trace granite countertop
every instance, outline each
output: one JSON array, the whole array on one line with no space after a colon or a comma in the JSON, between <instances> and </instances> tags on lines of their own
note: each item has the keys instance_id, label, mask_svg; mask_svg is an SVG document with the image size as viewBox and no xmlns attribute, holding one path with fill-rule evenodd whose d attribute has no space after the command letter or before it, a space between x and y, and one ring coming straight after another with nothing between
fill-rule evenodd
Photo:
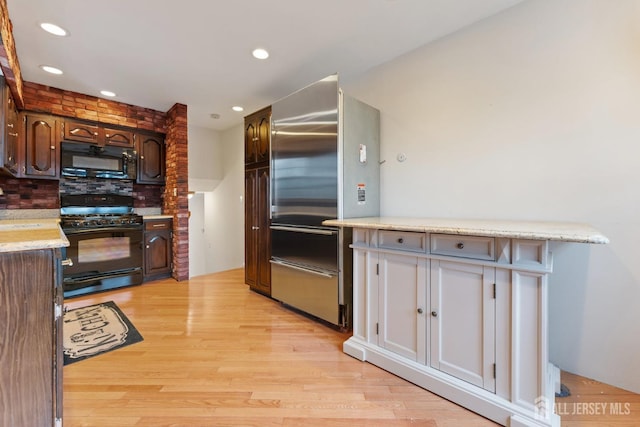
<instances>
[{"instance_id":1,"label":"granite countertop","mask_svg":"<svg viewBox=\"0 0 640 427\"><path fill-rule=\"evenodd\" d=\"M10 252L41 249L56 248L69 246L69 242L59 226L59 219L55 218L45 218L41 219L24 219L0 220L0 252Z\"/></svg>"},{"instance_id":2,"label":"granite countertop","mask_svg":"<svg viewBox=\"0 0 640 427\"><path fill-rule=\"evenodd\" d=\"M143 215L143 220L148 220L167 219L173 219L173 215L161 214L155 214L151 215Z\"/></svg>"},{"instance_id":3,"label":"granite countertop","mask_svg":"<svg viewBox=\"0 0 640 427\"><path fill-rule=\"evenodd\" d=\"M424 218L402 217L367 217L363 218L352 218L340 220L324 220L323 225L332 226L424 232L465 235L486 236L583 243L604 244L609 243L609 239L588 224L567 222L537 221L486 220L474 219Z\"/></svg>"}]
</instances>

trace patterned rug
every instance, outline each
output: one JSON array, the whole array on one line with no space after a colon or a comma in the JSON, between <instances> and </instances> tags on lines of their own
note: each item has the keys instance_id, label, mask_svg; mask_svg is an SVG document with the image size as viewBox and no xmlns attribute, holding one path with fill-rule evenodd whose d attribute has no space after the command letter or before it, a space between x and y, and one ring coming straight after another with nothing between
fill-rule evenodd
<instances>
[{"instance_id":1,"label":"patterned rug","mask_svg":"<svg viewBox=\"0 0 640 427\"><path fill-rule=\"evenodd\" d=\"M104 303L69 310L65 312L63 326L63 342L64 366L99 354L117 349L143 340L143 338L127 317L122 312L112 300Z\"/></svg>"}]
</instances>

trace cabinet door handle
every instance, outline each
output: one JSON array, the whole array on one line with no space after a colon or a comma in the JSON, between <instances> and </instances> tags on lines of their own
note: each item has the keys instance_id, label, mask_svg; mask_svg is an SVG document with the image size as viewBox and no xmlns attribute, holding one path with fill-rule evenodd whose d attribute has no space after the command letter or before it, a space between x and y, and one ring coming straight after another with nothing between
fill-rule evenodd
<instances>
[{"instance_id":1,"label":"cabinet door handle","mask_svg":"<svg viewBox=\"0 0 640 427\"><path fill-rule=\"evenodd\" d=\"M456 246L458 249L462 249L464 248L464 244L463 242L459 242Z\"/></svg>"},{"instance_id":2,"label":"cabinet door handle","mask_svg":"<svg viewBox=\"0 0 640 427\"><path fill-rule=\"evenodd\" d=\"M421 314L423 313L423 309L422 308L418 308L417 311L420 315Z\"/></svg>"},{"instance_id":3,"label":"cabinet door handle","mask_svg":"<svg viewBox=\"0 0 640 427\"><path fill-rule=\"evenodd\" d=\"M438 315L437 311L432 311L431 314L433 317L437 317Z\"/></svg>"},{"instance_id":4,"label":"cabinet door handle","mask_svg":"<svg viewBox=\"0 0 640 427\"><path fill-rule=\"evenodd\" d=\"M148 245L146 245L146 249L149 249L151 247Z\"/></svg>"},{"instance_id":5,"label":"cabinet door handle","mask_svg":"<svg viewBox=\"0 0 640 427\"><path fill-rule=\"evenodd\" d=\"M19 134L15 133L10 132L7 134L13 137L17 137L18 135Z\"/></svg>"},{"instance_id":6,"label":"cabinet door handle","mask_svg":"<svg viewBox=\"0 0 640 427\"><path fill-rule=\"evenodd\" d=\"M7 127L12 128L14 127L13 123L9 123L8 125L7 123Z\"/></svg>"},{"instance_id":7,"label":"cabinet door handle","mask_svg":"<svg viewBox=\"0 0 640 427\"><path fill-rule=\"evenodd\" d=\"M63 266L73 266L73 262L71 258L68 258L63 260L62 259L61 264Z\"/></svg>"}]
</instances>

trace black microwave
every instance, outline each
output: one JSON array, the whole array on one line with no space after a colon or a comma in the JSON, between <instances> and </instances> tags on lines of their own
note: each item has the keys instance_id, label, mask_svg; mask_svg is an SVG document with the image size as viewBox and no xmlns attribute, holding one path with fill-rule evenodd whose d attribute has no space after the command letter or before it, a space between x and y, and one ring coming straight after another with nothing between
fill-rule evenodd
<instances>
[{"instance_id":1,"label":"black microwave","mask_svg":"<svg viewBox=\"0 0 640 427\"><path fill-rule=\"evenodd\" d=\"M104 146L86 143L82 143L62 142L61 147L61 176L122 179L135 180L137 175L137 153L134 149L106 145Z\"/></svg>"}]
</instances>

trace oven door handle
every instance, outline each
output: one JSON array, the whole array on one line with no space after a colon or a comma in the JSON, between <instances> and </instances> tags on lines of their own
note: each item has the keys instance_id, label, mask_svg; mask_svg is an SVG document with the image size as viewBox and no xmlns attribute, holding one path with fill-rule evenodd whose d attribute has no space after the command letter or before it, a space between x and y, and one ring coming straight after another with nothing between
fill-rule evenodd
<instances>
[{"instance_id":1,"label":"oven door handle","mask_svg":"<svg viewBox=\"0 0 640 427\"><path fill-rule=\"evenodd\" d=\"M76 278L64 278L63 281L64 284L70 285L94 282L98 280L117 277L130 275L133 272L141 271L141 268L134 268L130 269L98 274L81 276Z\"/></svg>"}]
</instances>

